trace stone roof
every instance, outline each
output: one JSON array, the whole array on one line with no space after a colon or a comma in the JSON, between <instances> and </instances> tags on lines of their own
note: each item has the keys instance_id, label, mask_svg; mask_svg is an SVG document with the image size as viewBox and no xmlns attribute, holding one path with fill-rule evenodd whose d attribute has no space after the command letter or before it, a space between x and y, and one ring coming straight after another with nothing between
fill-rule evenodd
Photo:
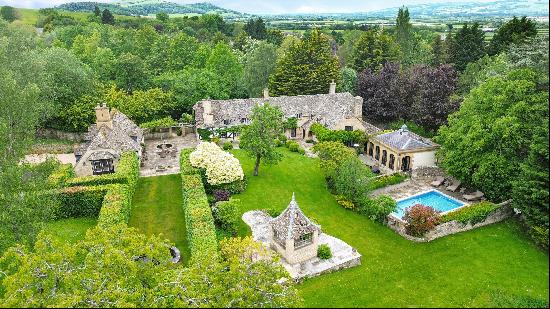
<instances>
[{"instance_id":1,"label":"stone roof","mask_svg":"<svg viewBox=\"0 0 550 309\"><path fill-rule=\"evenodd\" d=\"M382 131L383 130L365 121L362 122L365 128L365 132L370 135L378 133Z\"/></svg>"},{"instance_id":2,"label":"stone roof","mask_svg":"<svg viewBox=\"0 0 550 309\"><path fill-rule=\"evenodd\" d=\"M391 147L400 150L409 150L430 149L434 149L440 146L429 139L422 137L414 133L409 131L406 125L402 125L401 129L391 132L374 136L374 138Z\"/></svg>"},{"instance_id":3,"label":"stone roof","mask_svg":"<svg viewBox=\"0 0 550 309\"><path fill-rule=\"evenodd\" d=\"M79 148L75 150L75 155L80 156L84 155L88 150L104 150L108 149L117 152L114 154L109 151L107 156L105 151L94 153L94 157L117 156L124 152L131 151L139 152L143 135L142 130L132 121L125 115L117 111L112 111L112 128L105 125L103 125L98 129L96 124L91 125L84 137L84 142Z\"/></svg>"},{"instance_id":4,"label":"stone roof","mask_svg":"<svg viewBox=\"0 0 550 309\"><path fill-rule=\"evenodd\" d=\"M277 217L271 220L270 224L276 233L285 237L284 239L296 239L303 235L316 231L320 232L320 226L316 225L308 218L304 215L296 201L293 193L291 202L285 210Z\"/></svg>"},{"instance_id":5,"label":"stone roof","mask_svg":"<svg viewBox=\"0 0 550 309\"><path fill-rule=\"evenodd\" d=\"M355 117L355 107L362 104L364 100L360 97L355 97L347 92L345 93L324 94L289 96L285 96L262 98L239 99L227 100L205 100L197 102L193 107L196 117L196 124L198 128L206 128L202 115L204 111L203 102L210 102L211 106L211 114L213 118L212 126L217 128L236 125L240 125L242 119L250 117L253 107L266 103L280 107L286 118L295 117L300 114L304 117L308 117L332 129L340 120Z\"/></svg>"}]
</instances>

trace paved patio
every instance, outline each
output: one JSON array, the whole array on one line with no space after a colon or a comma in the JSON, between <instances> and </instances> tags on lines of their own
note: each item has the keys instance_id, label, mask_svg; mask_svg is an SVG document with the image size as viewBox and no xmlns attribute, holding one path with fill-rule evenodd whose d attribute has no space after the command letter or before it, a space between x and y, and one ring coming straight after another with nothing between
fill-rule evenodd
<instances>
[{"instance_id":1,"label":"paved patio","mask_svg":"<svg viewBox=\"0 0 550 309\"><path fill-rule=\"evenodd\" d=\"M163 175L176 174L180 172L179 163L179 156L182 149L191 148L195 148L198 143L195 134L187 134L186 136L163 139L155 139L146 141L144 156L142 159L142 164L140 172L140 177L147 177ZM163 143L171 144L176 149L173 153L165 155L163 159L157 152L157 146Z\"/></svg>"},{"instance_id":2,"label":"paved patio","mask_svg":"<svg viewBox=\"0 0 550 309\"><path fill-rule=\"evenodd\" d=\"M435 189L441 192L454 198L462 201L467 202L462 196L464 194L458 190L455 192L451 192L445 189L446 185L442 185L438 188L431 186L431 182L436 179L435 178L408 179L401 183L394 185L392 185L382 188L376 190L371 193L372 196L387 195L396 200L406 198L416 194Z\"/></svg>"}]
</instances>

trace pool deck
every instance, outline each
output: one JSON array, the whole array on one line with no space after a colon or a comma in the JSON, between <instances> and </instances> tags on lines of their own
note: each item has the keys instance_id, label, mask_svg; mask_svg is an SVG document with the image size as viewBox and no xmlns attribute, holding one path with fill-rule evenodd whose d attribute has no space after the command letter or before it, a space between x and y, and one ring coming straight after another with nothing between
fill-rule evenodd
<instances>
[{"instance_id":1,"label":"pool deck","mask_svg":"<svg viewBox=\"0 0 550 309\"><path fill-rule=\"evenodd\" d=\"M470 203L461 196L465 193L458 192L451 192L445 189L444 185L436 188L430 185L432 179L410 179L398 184L389 186L376 190L371 193L372 196L386 195L396 200L400 200L422 193L433 190L436 190L463 203Z\"/></svg>"}]
</instances>

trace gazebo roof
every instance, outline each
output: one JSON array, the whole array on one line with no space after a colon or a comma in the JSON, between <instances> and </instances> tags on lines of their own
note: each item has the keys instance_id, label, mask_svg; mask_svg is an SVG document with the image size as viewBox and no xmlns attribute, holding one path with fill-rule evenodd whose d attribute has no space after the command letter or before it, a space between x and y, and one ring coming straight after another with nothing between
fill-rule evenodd
<instances>
[{"instance_id":1,"label":"gazebo roof","mask_svg":"<svg viewBox=\"0 0 550 309\"><path fill-rule=\"evenodd\" d=\"M273 219L270 223L274 231L284 239L296 239L303 235L311 233L315 231L320 231L320 226L316 225L308 218L304 214L295 200L295 195L293 194L291 202L285 210L277 217Z\"/></svg>"}]
</instances>

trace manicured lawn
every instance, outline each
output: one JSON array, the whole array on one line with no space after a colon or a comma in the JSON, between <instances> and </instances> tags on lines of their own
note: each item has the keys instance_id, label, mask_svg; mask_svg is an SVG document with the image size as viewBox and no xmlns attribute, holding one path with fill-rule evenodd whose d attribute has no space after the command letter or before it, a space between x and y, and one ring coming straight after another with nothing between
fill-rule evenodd
<instances>
[{"instance_id":1,"label":"manicured lawn","mask_svg":"<svg viewBox=\"0 0 550 309\"><path fill-rule=\"evenodd\" d=\"M189 252L187 244L184 212L182 206L181 178L179 174L173 175L154 177L140 178L133 201L132 211L129 222L129 226L138 228L142 232L147 235L155 235L162 234L167 239L174 243L181 252L184 263L188 262Z\"/></svg>"},{"instance_id":2,"label":"manicured lawn","mask_svg":"<svg viewBox=\"0 0 550 309\"><path fill-rule=\"evenodd\" d=\"M69 218L55 221L47 223L45 227L44 226L44 231L65 242L73 243L78 241L84 239L87 230L94 227L97 222L97 218Z\"/></svg>"},{"instance_id":3,"label":"manicured lawn","mask_svg":"<svg viewBox=\"0 0 550 309\"><path fill-rule=\"evenodd\" d=\"M347 242L362 254L362 266L306 280L298 287L307 307L408 307L412 306L431 307L487 307L495 304L495 298L503 294L540 299L547 302L549 289L549 268L548 255L535 248L523 235L514 219L475 230L442 238L427 244L417 244L404 239L388 228L375 223L360 215L341 208L327 190L316 159L312 159L284 150L285 159L276 166L260 166L260 176L252 177L253 161L240 150L234 150L234 154L240 159L249 181L245 192L237 196L242 202L242 211L272 207L282 210L287 206L294 191L297 200L304 212L321 224L323 231ZM242 222L239 231L241 235L250 235L250 229Z\"/></svg>"}]
</instances>

